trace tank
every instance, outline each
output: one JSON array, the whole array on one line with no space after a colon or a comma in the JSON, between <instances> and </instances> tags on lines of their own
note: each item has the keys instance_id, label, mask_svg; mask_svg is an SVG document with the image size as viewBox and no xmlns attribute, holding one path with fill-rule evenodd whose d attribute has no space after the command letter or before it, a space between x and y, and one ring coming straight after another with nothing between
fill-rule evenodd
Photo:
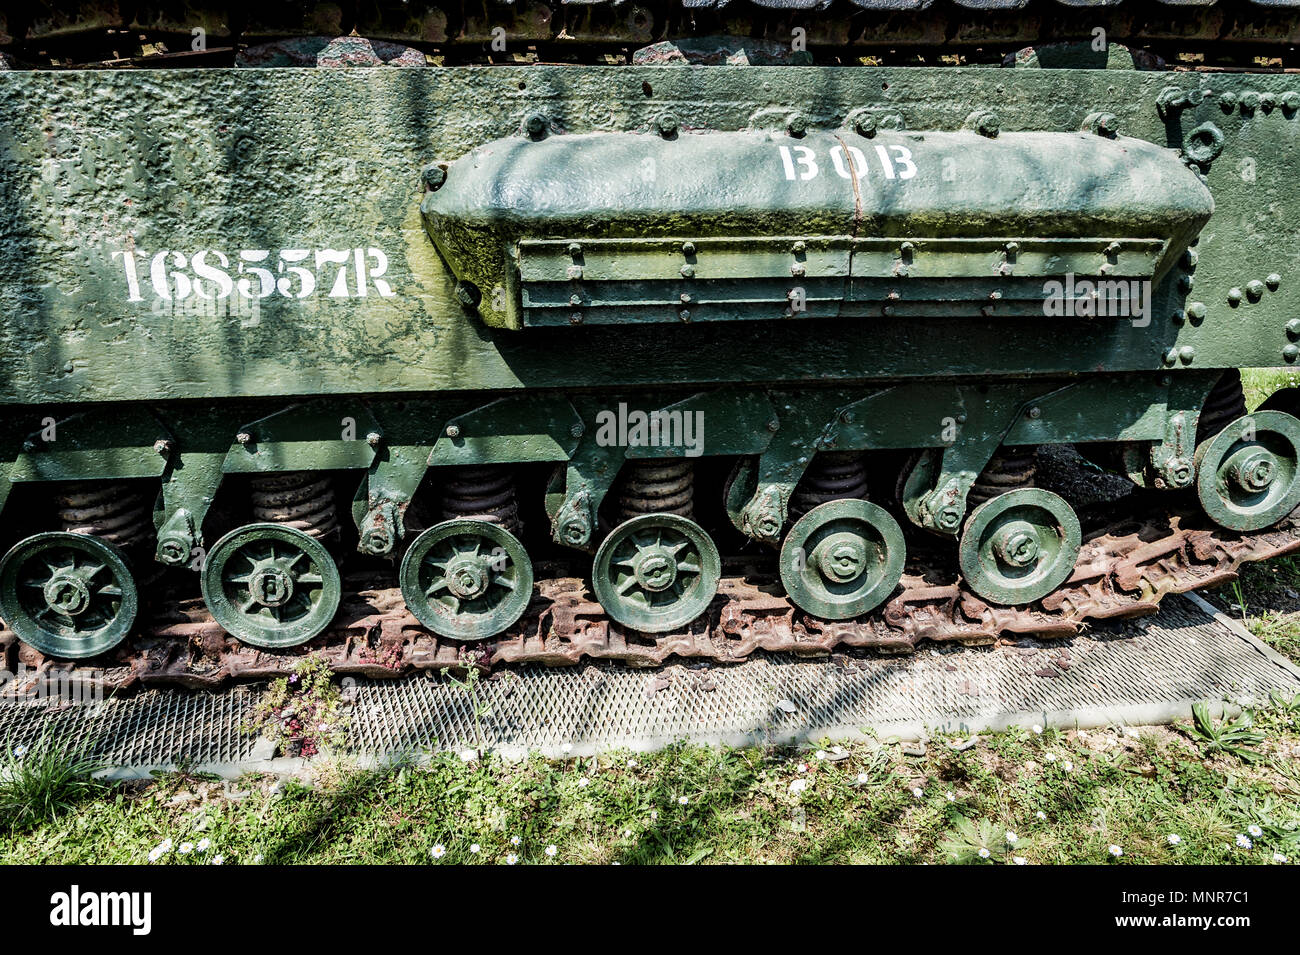
<instances>
[{"instance_id":1,"label":"tank","mask_svg":"<svg viewBox=\"0 0 1300 955\"><path fill-rule=\"evenodd\" d=\"M1121 5L1086 12L1115 31L1099 45L1067 16L1049 29L1037 1L1012 11L951 4L885 11L861 0L854 6L566 7L391 5L270 12L204 7L192 28L142 4L130 12L53 5L0 23L8 69L0 71L0 499L4 532L0 593L7 664L94 667L116 686L170 682L199 687L282 671L304 652L322 653L339 672L372 674L517 661L739 659L756 650L910 649L923 639L986 643L1003 634L1069 635L1093 619L1152 612L1163 595L1231 579L1240 564L1300 548L1300 424L1292 388L1247 415L1239 368L1290 368L1300 357L1298 192L1289 168L1300 138L1300 82L1292 72L1217 69L1295 39L1289 6L1142 7L1167 20L1163 33ZM1064 456L1118 490L1097 501L1043 477ZM148 43L104 57L123 26ZM698 34L745 21L747 39ZM909 50L925 64L892 62L882 49Z\"/></svg>"}]
</instances>

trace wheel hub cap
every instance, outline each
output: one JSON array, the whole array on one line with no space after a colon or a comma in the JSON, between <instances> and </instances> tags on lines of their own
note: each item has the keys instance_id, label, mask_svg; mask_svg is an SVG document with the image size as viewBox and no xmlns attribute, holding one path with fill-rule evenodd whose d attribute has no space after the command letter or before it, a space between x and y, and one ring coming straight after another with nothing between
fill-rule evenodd
<instances>
[{"instance_id":1,"label":"wheel hub cap","mask_svg":"<svg viewBox=\"0 0 1300 955\"><path fill-rule=\"evenodd\" d=\"M79 575L62 571L55 573L43 588L44 597L49 607L56 612L68 616L75 616L84 612L90 605L91 594L85 580Z\"/></svg>"},{"instance_id":2,"label":"wheel hub cap","mask_svg":"<svg viewBox=\"0 0 1300 955\"><path fill-rule=\"evenodd\" d=\"M677 576L677 567L675 558L663 550L656 548L638 557L634 571L638 583L643 589L655 592L662 592L672 586Z\"/></svg>"},{"instance_id":3,"label":"wheel hub cap","mask_svg":"<svg viewBox=\"0 0 1300 955\"><path fill-rule=\"evenodd\" d=\"M1274 455L1265 449L1257 447L1243 449L1235 453L1228 461L1228 474L1232 481L1242 490L1248 493L1256 493L1266 490L1272 483L1278 471L1278 462Z\"/></svg>"},{"instance_id":4,"label":"wheel hub cap","mask_svg":"<svg viewBox=\"0 0 1300 955\"><path fill-rule=\"evenodd\" d=\"M475 558L463 558L454 561L447 567L447 585L452 594L461 599L473 599L482 595L488 587L489 578L482 563Z\"/></svg>"},{"instance_id":5,"label":"wheel hub cap","mask_svg":"<svg viewBox=\"0 0 1300 955\"><path fill-rule=\"evenodd\" d=\"M293 577L277 564L273 564L259 566L250 577L249 586L251 596L263 606L272 607L282 606L292 598L294 589Z\"/></svg>"},{"instance_id":6,"label":"wheel hub cap","mask_svg":"<svg viewBox=\"0 0 1300 955\"><path fill-rule=\"evenodd\" d=\"M826 580L843 583L853 580L861 575L865 566L867 556L861 538L849 533L836 533L827 538L817 549L815 560L818 569Z\"/></svg>"},{"instance_id":7,"label":"wheel hub cap","mask_svg":"<svg viewBox=\"0 0 1300 955\"><path fill-rule=\"evenodd\" d=\"M1040 554L1040 546L1036 531L1031 524L1021 521L1009 523L998 535L994 544L994 551L999 560L1011 567L1028 567L1036 562Z\"/></svg>"}]
</instances>

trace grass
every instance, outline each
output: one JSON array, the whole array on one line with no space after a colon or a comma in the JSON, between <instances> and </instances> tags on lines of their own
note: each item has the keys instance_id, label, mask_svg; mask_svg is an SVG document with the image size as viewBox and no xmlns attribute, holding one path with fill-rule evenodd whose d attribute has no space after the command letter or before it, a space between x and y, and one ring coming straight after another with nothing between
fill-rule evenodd
<instances>
[{"instance_id":1,"label":"grass","mask_svg":"<svg viewBox=\"0 0 1300 955\"><path fill-rule=\"evenodd\" d=\"M1203 710L1183 726L1069 732L1020 730L983 735L968 749L943 738L930 740L924 756L908 756L892 741L872 740L836 747L723 749L681 745L653 754L611 753L592 758L511 762L490 755L468 762L446 753L420 764L361 772L340 759L319 762L311 780L250 777L228 784L179 772L142 783L103 786L90 782L84 759L58 751L0 757L0 863L147 863L252 863L720 863L1267 863L1300 858L1300 708L1299 698L1277 700L1242 719L1216 722ZM1210 595L1278 651L1300 663L1300 556L1245 567L1241 580ZM1274 388L1296 384L1286 372L1245 375L1251 408Z\"/></svg>"}]
</instances>

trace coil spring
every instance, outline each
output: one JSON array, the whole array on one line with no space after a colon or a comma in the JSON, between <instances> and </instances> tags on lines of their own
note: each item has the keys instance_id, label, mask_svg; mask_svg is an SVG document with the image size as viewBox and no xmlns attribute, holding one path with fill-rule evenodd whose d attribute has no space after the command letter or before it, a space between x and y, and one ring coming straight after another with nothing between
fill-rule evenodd
<instances>
[{"instance_id":1,"label":"coil spring","mask_svg":"<svg viewBox=\"0 0 1300 955\"><path fill-rule=\"evenodd\" d=\"M441 481L441 515L443 520L470 519L488 521L516 534L520 531L514 475L509 468L491 465L450 467Z\"/></svg>"},{"instance_id":2,"label":"coil spring","mask_svg":"<svg viewBox=\"0 0 1300 955\"><path fill-rule=\"evenodd\" d=\"M253 476L251 482L252 512L256 520L282 524L301 531L316 539L324 539L339 532L337 508L333 484L329 476L313 471L297 471Z\"/></svg>"},{"instance_id":3,"label":"coil spring","mask_svg":"<svg viewBox=\"0 0 1300 955\"><path fill-rule=\"evenodd\" d=\"M972 486L967 497L968 509L972 509L1000 494L1018 488L1034 486L1036 470L1035 452L1033 447L1003 447L996 452Z\"/></svg>"},{"instance_id":4,"label":"coil spring","mask_svg":"<svg viewBox=\"0 0 1300 955\"><path fill-rule=\"evenodd\" d=\"M646 513L670 513L689 518L693 517L694 473L692 462L686 459L650 459L627 461L620 476L617 504L618 520L623 521Z\"/></svg>"},{"instance_id":5,"label":"coil spring","mask_svg":"<svg viewBox=\"0 0 1300 955\"><path fill-rule=\"evenodd\" d=\"M150 488L128 481L99 481L95 482L68 482L55 495L60 529L67 532L92 535L124 548L142 543L152 536L153 528L150 513L154 496Z\"/></svg>"},{"instance_id":6,"label":"coil spring","mask_svg":"<svg viewBox=\"0 0 1300 955\"><path fill-rule=\"evenodd\" d=\"M1198 419L1196 441L1198 445L1203 441L1216 435L1229 423L1247 413L1245 399L1239 370L1234 368L1224 372L1207 397Z\"/></svg>"},{"instance_id":7,"label":"coil spring","mask_svg":"<svg viewBox=\"0 0 1300 955\"><path fill-rule=\"evenodd\" d=\"M792 494L788 514L792 523L818 505L834 500L866 498L868 487L866 461L862 453L842 452L820 452L815 455Z\"/></svg>"}]
</instances>

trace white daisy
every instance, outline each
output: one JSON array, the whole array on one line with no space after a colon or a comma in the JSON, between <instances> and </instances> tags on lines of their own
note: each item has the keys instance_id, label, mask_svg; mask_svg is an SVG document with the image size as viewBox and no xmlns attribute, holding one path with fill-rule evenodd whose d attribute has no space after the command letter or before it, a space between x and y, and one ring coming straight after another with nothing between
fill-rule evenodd
<instances>
[{"instance_id":1,"label":"white daisy","mask_svg":"<svg viewBox=\"0 0 1300 955\"><path fill-rule=\"evenodd\" d=\"M28 748L24 745L19 745L14 747L13 752L13 756L18 759L20 759L28 752Z\"/></svg>"},{"instance_id":2,"label":"white daisy","mask_svg":"<svg viewBox=\"0 0 1300 955\"><path fill-rule=\"evenodd\" d=\"M684 806L688 804L689 800L687 796L683 795L678 797L678 804Z\"/></svg>"},{"instance_id":3,"label":"white daisy","mask_svg":"<svg viewBox=\"0 0 1300 955\"><path fill-rule=\"evenodd\" d=\"M1014 864L1019 865L1023 865L1027 864L1027 858L1020 856L1014 856L1013 859Z\"/></svg>"},{"instance_id":4,"label":"white daisy","mask_svg":"<svg viewBox=\"0 0 1300 955\"><path fill-rule=\"evenodd\" d=\"M1112 856L1117 857L1121 856L1124 852L1120 846L1112 844L1108 847L1108 851Z\"/></svg>"},{"instance_id":5,"label":"white daisy","mask_svg":"<svg viewBox=\"0 0 1300 955\"><path fill-rule=\"evenodd\" d=\"M978 850L978 854L980 858L989 858L991 852L986 848L982 847Z\"/></svg>"},{"instance_id":6,"label":"white daisy","mask_svg":"<svg viewBox=\"0 0 1300 955\"><path fill-rule=\"evenodd\" d=\"M867 773L863 772L857 775L856 780L859 785L866 785L869 781L869 777Z\"/></svg>"},{"instance_id":7,"label":"white daisy","mask_svg":"<svg viewBox=\"0 0 1300 955\"><path fill-rule=\"evenodd\" d=\"M807 788L807 781L803 779L794 779L789 786L789 793L796 794L802 792Z\"/></svg>"},{"instance_id":8,"label":"white daisy","mask_svg":"<svg viewBox=\"0 0 1300 955\"><path fill-rule=\"evenodd\" d=\"M560 748L562 753L569 754L572 750L572 743L567 743L562 744Z\"/></svg>"},{"instance_id":9,"label":"white daisy","mask_svg":"<svg viewBox=\"0 0 1300 955\"><path fill-rule=\"evenodd\" d=\"M1065 760L1062 764L1062 768L1067 772L1071 772L1073 768L1073 763L1069 760Z\"/></svg>"},{"instance_id":10,"label":"white daisy","mask_svg":"<svg viewBox=\"0 0 1300 955\"><path fill-rule=\"evenodd\" d=\"M1015 832L1011 831L1007 831L1005 837L1008 844L1013 844L1017 842L1018 836Z\"/></svg>"},{"instance_id":11,"label":"white daisy","mask_svg":"<svg viewBox=\"0 0 1300 955\"><path fill-rule=\"evenodd\" d=\"M551 844L546 847L544 851L547 856L552 858L556 856L558 851L556 844Z\"/></svg>"},{"instance_id":12,"label":"white daisy","mask_svg":"<svg viewBox=\"0 0 1300 955\"><path fill-rule=\"evenodd\" d=\"M1037 819L1040 821L1046 821L1047 817L1044 811L1040 810L1035 813Z\"/></svg>"},{"instance_id":13,"label":"white daisy","mask_svg":"<svg viewBox=\"0 0 1300 955\"><path fill-rule=\"evenodd\" d=\"M1238 847L1244 849L1249 849L1253 847L1253 843L1251 839L1244 834L1238 834L1236 837L1235 842Z\"/></svg>"},{"instance_id":14,"label":"white daisy","mask_svg":"<svg viewBox=\"0 0 1300 955\"><path fill-rule=\"evenodd\" d=\"M469 849L472 854L479 854L481 850L480 844L476 843L470 845Z\"/></svg>"},{"instance_id":15,"label":"white daisy","mask_svg":"<svg viewBox=\"0 0 1300 955\"><path fill-rule=\"evenodd\" d=\"M430 850L430 855L435 859L440 859L445 855L446 851L444 846L440 844L435 844Z\"/></svg>"},{"instance_id":16,"label":"white daisy","mask_svg":"<svg viewBox=\"0 0 1300 955\"><path fill-rule=\"evenodd\" d=\"M204 837L198 842L196 847L199 852L206 852L211 844L208 838Z\"/></svg>"},{"instance_id":17,"label":"white daisy","mask_svg":"<svg viewBox=\"0 0 1300 955\"><path fill-rule=\"evenodd\" d=\"M1041 735L1043 731L1043 726L1035 724L1031 727L1032 731L1035 735Z\"/></svg>"},{"instance_id":18,"label":"white daisy","mask_svg":"<svg viewBox=\"0 0 1300 955\"><path fill-rule=\"evenodd\" d=\"M1288 857L1276 851L1273 855L1273 861L1278 863L1282 863L1284 864L1288 862Z\"/></svg>"},{"instance_id":19,"label":"white daisy","mask_svg":"<svg viewBox=\"0 0 1300 955\"><path fill-rule=\"evenodd\" d=\"M1252 825L1247 828L1247 831L1252 838L1260 838L1263 834L1262 828L1257 825Z\"/></svg>"},{"instance_id":20,"label":"white daisy","mask_svg":"<svg viewBox=\"0 0 1300 955\"><path fill-rule=\"evenodd\" d=\"M912 791L913 796L918 799L923 797L924 793L923 789L919 787L914 787Z\"/></svg>"},{"instance_id":21,"label":"white daisy","mask_svg":"<svg viewBox=\"0 0 1300 955\"><path fill-rule=\"evenodd\" d=\"M518 855L511 853L506 856L505 859L507 865L515 865L518 861Z\"/></svg>"},{"instance_id":22,"label":"white daisy","mask_svg":"<svg viewBox=\"0 0 1300 955\"><path fill-rule=\"evenodd\" d=\"M192 843L188 842L182 842L178 848L178 852L183 855L189 854L194 848Z\"/></svg>"},{"instance_id":23,"label":"white daisy","mask_svg":"<svg viewBox=\"0 0 1300 955\"><path fill-rule=\"evenodd\" d=\"M587 777L580 777L577 784L581 788L585 788L589 785L590 781Z\"/></svg>"},{"instance_id":24,"label":"white daisy","mask_svg":"<svg viewBox=\"0 0 1300 955\"><path fill-rule=\"evenodd\" d=\"M945 793L946 800L950 802L955 802L955 796L953 792L949 791Z\"/></svg>"},{"instance_id":25,"label":"white daisy","mask_svg":"<svg viewBox=\"0 0 1300 955\"><path fill-rule=\"evenodd\" d=\"M827 757L827 753L822 750L817 750L814 755L817 760L825 760Z\"/></svg>"},{"instance_id":26,"label":"white daisy","mask_svg":"<svg viewBox=\"0 0 1300 955\"><path fill-rule=\"evenodd\" d=\"M519 846L521 843L521 838L516 835L510 837L510 844L513 846Z\"/></svg>"},{"instance_id":27,"label":"white daisy","mask_svg":"<svg viewBox=\"0 0 1300 955\"><path fill-rule=\"evenodd\" d=\"M218 854L211 859L210 864L215 865L222 865L224 862L224 855Z\"/></svg>"},{"instance_id":28,"label":"white daisy","mask_svg":"<svg viewBox=\"0 0 1300 955\"><path fill-rule=\"evenodd\" d=\"M1171 833L1166 836L1169 845L1174 846L1179 845L1182 841L1180 836L1177 834Z\"/></svg>"}]
</instances>

